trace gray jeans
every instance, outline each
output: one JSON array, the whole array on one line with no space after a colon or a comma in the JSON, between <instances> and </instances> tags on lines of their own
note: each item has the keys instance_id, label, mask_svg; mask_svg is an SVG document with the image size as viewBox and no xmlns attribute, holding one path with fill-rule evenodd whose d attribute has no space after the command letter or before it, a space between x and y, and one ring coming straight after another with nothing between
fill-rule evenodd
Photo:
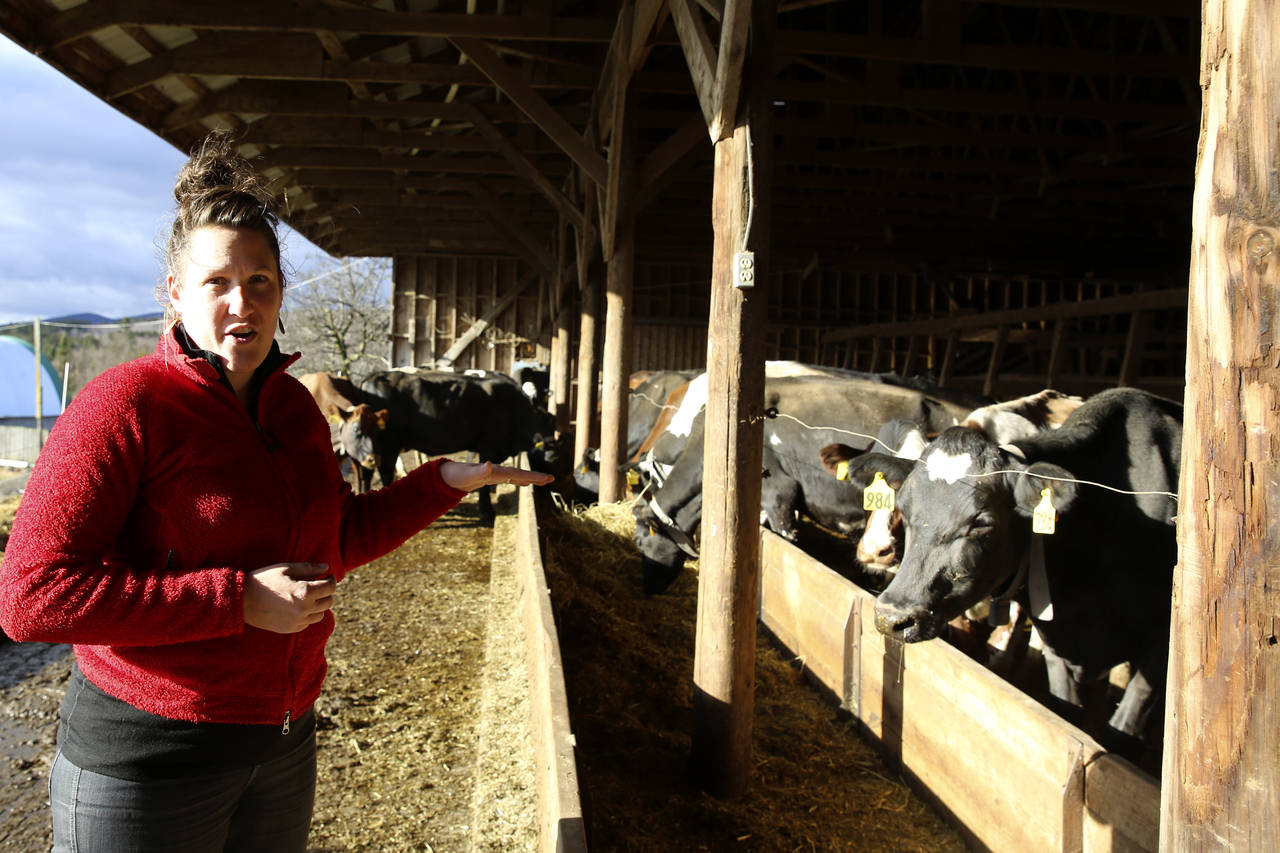
<instances>
[{"instance_id":1,"label":"gray jeans","mask_svg":"<svg viewBox=\"0 0 1280 853\"><path fill-rule=\"evenodd\" d=\"M242 853L302 853L306 848L314 799L316 774L316 749L314 733L293 752L265 764L205 776L137 782L98 774L76 767L59 751L55 755L49 785L53 824L53 853L114 853L121 850L142 853Z\"/></svg>"}]
</instances>

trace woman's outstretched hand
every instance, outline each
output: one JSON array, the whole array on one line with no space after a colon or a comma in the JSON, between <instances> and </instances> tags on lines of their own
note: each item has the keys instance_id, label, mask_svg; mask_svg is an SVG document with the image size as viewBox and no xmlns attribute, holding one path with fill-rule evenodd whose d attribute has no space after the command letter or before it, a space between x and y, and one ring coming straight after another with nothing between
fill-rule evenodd
<instances>
[{"instance_id":1,"label":"woman's outstretched hand","mask_svg":"<svg viewBox=\"0 0 1280 853\"><path fill-rule=\"evenodd\" d=\"M489 462L478 464L456 462L451 460L445 460L440 467L440 474L445 483L451 487L463 491L470 491L488 485L512 484L517 486L549 484L554 479L552 475L515 467L499 466Z\"/></svg>"},{"instance_id":2,"label":"woman's outstretched hand","mask_svg":"<svg viewBox=\"0 0 1280 853\"><path fill-rule=\"evenodd\" d=\"M337 582L325 564L301 563L281 563L261 568L246 574L244 601L244 620L246 624L278 633L296 633L319 621L332 606Z\"/></svg>"}]
</instances>

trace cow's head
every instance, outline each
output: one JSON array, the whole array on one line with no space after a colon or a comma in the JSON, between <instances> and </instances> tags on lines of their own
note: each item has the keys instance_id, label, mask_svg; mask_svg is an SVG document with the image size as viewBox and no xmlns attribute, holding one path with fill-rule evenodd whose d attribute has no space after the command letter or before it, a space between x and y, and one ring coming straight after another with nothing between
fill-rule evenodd
<instances>
[{"instance_id":1,"label":"cow's head","mask_svg":"<svg viewBox=\"0 0 1280 853\"><path fill-rule=\"evenodd\" d=\"M389 415L386 409L376 410L366 402L344 409L338 409L330 416L338 425L342 452L360 466L372 470L376 469L380 460L381 433L387 428Z\"/></svg>"},{"instance_id":2,"label":"cow's head","mask_svg":"<svg viewBox=\"0 0 1280 853\"><path fill-rule=\"evenodd\" d=\"M682 527L681 516L697 517L700 513L700 495L672 518L653 501L635 503L633 511L636 521L634 537L642 558L643 588L646 595L654 595L665 591L681 573L687 556L698 557L698 551L693 535Z\"/></svg>"},{"instance_id":3,"label":"cow's head","mask_svg":"<svg viewBox=\"0 0 1280 853\"><path fill-rule=\"evenodd\" d=\"M876 600L876 627L883 633L908 643L934 638L946 623L987 596L1010 594L1027 554L1031 533L1031 514L1048 487L1059 515L1071 509L1076 487L1068 481L1071 475L1060 467L1045 463L1022 464L980 433L957 426L946 431L927 448L897 494L897 505L902 514L906 542L895 578Z\"/></svg>"},{"instance_id":4,"label":"cow's head","mask_svg":"<svg viewBox=\"0 0 1280 853\"><path fill-rule=\"evenodd\" d=\"M820 459L823 467L838 479L848 481L850 485L850 500L860 504L863 492L873 480L876 473L882 473L889 488L897 492L914 466L915 461L878 452L860 453L848 445L834 444L821 448ZM877 572L892 572L901 557L902 541L900 510L895 509L874 509L867 511L864 531L857 546L856 559L864 568Z\"/></svg>"}]
</instances>

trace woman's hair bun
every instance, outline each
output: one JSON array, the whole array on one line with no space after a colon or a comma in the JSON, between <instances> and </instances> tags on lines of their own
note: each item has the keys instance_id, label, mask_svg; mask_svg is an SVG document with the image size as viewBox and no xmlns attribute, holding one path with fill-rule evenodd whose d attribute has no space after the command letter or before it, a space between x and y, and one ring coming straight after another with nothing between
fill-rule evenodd
<instances>
[{"instance_id":1,"label":"woman's hair bun","mask_svg":"<svg viewBox=\"0 0 1280 853\"><path fill-rule=\"evenodd\" d=\"M205 137L178 174L174 189L177 206L164 254L167 274L179 279L184 267L191 234L200 228L214 226L250 229L260 234L266 242L280 270L281 287L286 285L277 230L280 214L280 204L246 158L239 154L231 131L214 131ZM168 306L167 287L162 282L155 291L160 304Z\"/></svg>"},{"instance_id":2,"label":"woman's hair bun","mask_svg":"<svg viewBox=\"0 0 1280 853\"><path fill-rule=\"evenodd\" d=\"M215 131L206 136L179 173L174 188L175 199L181 209L191 206L208 194L242 193L254 197L266 212L277 215L275 198L266 188L248 160L237 152L231 131Z\"/></svg>"}]
</instances>

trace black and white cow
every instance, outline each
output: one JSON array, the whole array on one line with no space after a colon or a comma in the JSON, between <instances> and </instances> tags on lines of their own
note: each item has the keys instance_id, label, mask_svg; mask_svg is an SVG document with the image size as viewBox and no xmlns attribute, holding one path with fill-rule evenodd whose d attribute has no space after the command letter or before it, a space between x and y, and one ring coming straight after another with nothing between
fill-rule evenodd
<instances>
[{"instance_id":1,"label":"black and white cow","mask_svg":"<svg viewBox=\"0 0 1280 853\"><path fill-rule=\"evenodd\" d=\"M631 459L631 468L636 471L642 488L652 483L660 486L685 447L695 429L702 429L703 422L699 417L707 402L708 376L703 371L669 394L662 414ZM766 380L802 376L815 376L855 380L906 387L906 381L893 374L876 374L786 360L765 361Z\"/></svg>"},{"instance_id":2,"label":"black and white cow","mask_svg":"<svg viewBox=\"0 0 1280 853\"><path fill-rule=\"evenodd\" d=\"M1045 431L1059 428L1069 415L1083 403L1083 399L1046 388L1035 394L974 409L963 420L961 425L981 432L999 446ZM856 549L856 557L862 567L881 572L892 572L900 559L903 542L900 513L896 510L874 510L870 515ZM885 425L878 445L899 458L917 460L929 440L923 425L898 420ZM848 447L835 447L824 450L824 464L835 473L830 461L852 458L856 451ZM890 484L895 490L901 486L901 481Z\"/></svg>"},{"instance_id":3,"label":"black and white cow","mask_svg":"<svg viewBox=\"0 0 1280 853\"><path fill-rule=\"evenodd\" d=\"M396 460L402 450L411 449L433 456L471 450L480 460L498 463L551 441L554 435L554 416L534 404L512 377L491 371L486 375L437 371L398 369L371 374L362 384L360 389L390 412L387 428L380 435L380 473L384 484L393 481ZM478 493L480 518L488 524L494 519L490 487L483 487ZM551 460L539 464L531 453L531 464L540 469L551 466Z\"/></svg>"},{"instance_id":4,"label":"black and white cow","mask_svg":"<svg viewBox=\"0 0 1280 853\"><path fill-rule=\"evenodd\" d=\"M928 446L896 496L905 526L905 548L896 576L876 600L876 624L880 632L908 643L932 639L949 620L984 598L1013 598L1026 608L1043 642L1050 690L1070 717L1081 704L1081 686L1127 660L1132 678L1109 723L1114 748L1132 746L1163 697L1168 649L1171 581L1176 552L1174 523L1181 443L1181 405L1136 389L1107 390L1086 400L1057 430L1038 433L1001 447L979 431L960 427L948 429ZM1032 516L1047 490L1056 513L1056 533L1032 533Z\"/></svg>"},{"instance_id":5,"label":"black and white cow","mask_svg":"<svg viewBox=\"0 0 1280 853\"><path fill-rule=\"evenodd\" d=\"M846 480L834 480L816 462L819 449L837 442L856 442L865 448L884 422L898 417L920 421L936 431L959 421L970 409L908 388L860 378L816 375L765 379L765 409L777 415L764 421L763 472L761 507L762 520L778 534L791 538L796 537L796 514L802 511L821 524L840 532L852 532L863 522L862 490L873 474L854 470ZM690 428L688 441L660 487L653 491L648 501L635 504L635 538L642 555L645 591L651 595L665 590L680 572L686 555L697 555L693 539L700 523L703 463L703 415L699 412Z\"/></svg>"}]
</instances>

